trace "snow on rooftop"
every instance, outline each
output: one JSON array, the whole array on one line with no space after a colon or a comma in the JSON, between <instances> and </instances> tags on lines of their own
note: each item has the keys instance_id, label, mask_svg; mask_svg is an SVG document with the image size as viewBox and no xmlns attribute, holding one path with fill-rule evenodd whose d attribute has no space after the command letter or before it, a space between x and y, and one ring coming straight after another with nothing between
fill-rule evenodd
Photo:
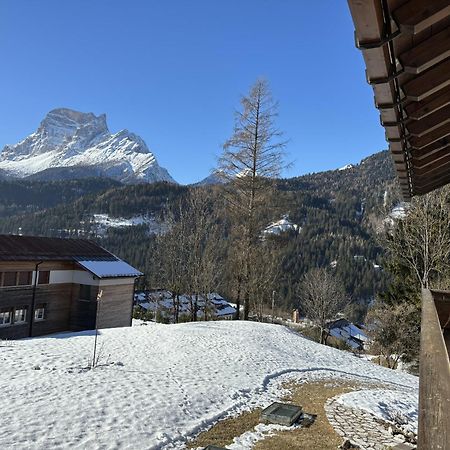
<instances>
[{"instance_id":1,"label":"snow on rooftop","mask_svg":"<svg viewBox=\"0 0 450 450\"><path fill-rule=\"evenodd\" d=\"M282 326L243 321L216 321L173 325L151 324L136 327L100 330L99 346L103 348L99 366L93 370L85 370L91 357L94 336L92 331L60 334L11 342L1 348L0 391L8 406L2 409L2 432L0 436L0 448L11 448L41 450L53 448L152 449L166 450L182 449L187 439L210 426L220 417L237 414L249 408L264 407L279 399L281 382L291 379L302 381L335 378L383 384L385 393L381 399L379 395L369 396L354 392L349 404L360 403L375 408L382 399L390 411L407 412L412 421L417 410L418 377L387 369L358 358L349 353L314 343ZM395 399L409 398L407 406Z\"/></svg>"},{"instance_id":2,"label":"snow on rooftop","mask_svg":"<svg viewBox=\"0 0 450 450\"><path fill-rule=\"evenodd\" d=\"M341 326L330 328L330 335L339 339L343 339L353 348L358 348L363 342L367 342L368 338L366 334L359 328L351 323L349 323Z\"/></svg>"},{"instance_id":3,"label":"snow on rooftop","mask_svg":"<svg viewBox=\"0 0 450 450\"><path fill-rule=\"evenodd\" d=\"M92 273L99 278L127 277L137 277L143 275L142 273L125 262L119 259L118 260L108 261L85 260L81 260L77 261L80 265Z\"/></svg>"},{"instance_id":4,"label":"snow on rooftop","mask_svg":"<svg viewBox=\"0 0 450 450\"><path fill-rule=\"evenodd\" d=\"M220 295L216 293L211 293L207 295L209 302L205 302L204 296L200 295L196 296L192 295L183 294L179 296L178 313L181 315L190 315L192 312L192 304L197 301L197 318L201 320L204 316L205 303L207 305L208 315L212 315L218 318L229 318L236 313L236 309L226 300ZM155 291L135 292L135 302L143 309L147 311L158 311L171 320L173 316L174 301L171 292L166 290L153 290Z\"/></svg>"}]
</instances>

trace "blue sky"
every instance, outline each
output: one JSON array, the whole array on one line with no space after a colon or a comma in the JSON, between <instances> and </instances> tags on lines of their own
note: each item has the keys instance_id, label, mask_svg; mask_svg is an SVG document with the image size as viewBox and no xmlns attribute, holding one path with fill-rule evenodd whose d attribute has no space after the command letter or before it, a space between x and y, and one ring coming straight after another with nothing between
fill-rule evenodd
<instances>
[{"instance_id":1,"label":"blue sky","mask_svg":"<svg viewBox=\"0 0 450 450\"><path fill-rule=\"evenodd\" d=\"M280 105L278 125L290 141L287 150L294 166L284 175L289 176L336 168L387 148L374 104L372 90L366 83L362 56L354 46L353 26L346 1L326 0L78 0L0 0L0 147L17 142L35 130L47 112L55 107L67 107L86 112L106 113L110 130L115 133L124 127L142 136L161 164L181 183L195 182L208 175L233 127L233 112L239 105L239 99L259 76L267 78Z\"/></svg>"}]
</instances>

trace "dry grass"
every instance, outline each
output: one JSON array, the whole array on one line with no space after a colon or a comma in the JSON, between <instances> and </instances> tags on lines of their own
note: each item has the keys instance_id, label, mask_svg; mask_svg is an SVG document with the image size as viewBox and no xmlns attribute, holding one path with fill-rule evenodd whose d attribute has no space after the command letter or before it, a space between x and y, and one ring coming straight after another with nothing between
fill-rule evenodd
<instances>
[{"instance_id":1,"label":"dry grass","mask_svg":"<svg viewBox=\"0 0 450 450\"><path fill-rule=\"evenodd\" d=\"M275 449L284 450L294 450L298 449L307 450L335 450L342 443L342 439L334 430L327 420L324 405L329 398L351 391L359 387L359 385L355 383L332 381L320 381L322 382L306 383L302 384L294 383L289 383L286 387L290 390L291 394L285 400L295 404L301 405L304 411L308 413L317 415L315 422L309 428L298 428L291 431L278 432L277 434L257 443L254 448L256 450L271 450Z\"/></svg>"},{"instance_id":2,"label":"dry grass","mask_svg":"<svg viewBox=\"0 0 450 450\"><path fill-rule=\"evenodd\" d=\"M309 428L299 428L288 431L282 431L255 444L255 450L294 450L298 449L307 450L334 450L342 443L342 438L337 435L327 420L324 405L329 398L360 388L360 384L331 380L317 382L307 383L290 382L284 385L290 392L289 396L283 400L302 406L305 412L318 415L315 421ZM188 448L204 447L210 444L223 447L232 443L234 438L252 429L259 423L260 408L250 412L246 412L237 417L222 420L208 430L202 433L193 441L189 442Z\"/></svg>"},{"instance_id":3,"label":"dry grass","mask_svg":"<svg viewBox=\"0 0 450 450\"><path fill-rule=\"evenodd\" d=\"M246 412L234 418L230 418L220 421L207 431L201 433L195 440L188 443L187 447L188 449L200 447L205 447L208 445L214 445L220 447L233 443L233 438L239 436L245 432L254 428L259 422L259 417L262 409L256 409L250 412Z\"/></svg>"}]
</instances>

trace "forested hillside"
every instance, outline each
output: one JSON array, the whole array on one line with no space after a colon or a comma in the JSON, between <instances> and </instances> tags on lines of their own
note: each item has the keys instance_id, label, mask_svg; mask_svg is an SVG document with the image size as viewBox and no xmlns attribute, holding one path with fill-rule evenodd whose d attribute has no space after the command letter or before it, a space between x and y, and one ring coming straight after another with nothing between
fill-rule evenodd
<instances>
[{"instance_id":1,"label":"forested hillside","mask_svg":"<svg viewBox=\"0 0 450 450\"><path fill-rule=\"evenodd\" d=\"M356 301L366 301L373 297L373 292L383 286L382 251L377 244L374 230L398 201L394 172L388 152L380 152L349 168L278 180L273 200L276 204L275 212L262 219L268 224L286 214L292 223L299 225L299 231L292 231L272 237L282 257L280 304L287 309L295 305L296 297L291 288L299 278L311 268L318 266L333 267L344 281L348 291ZM154 237L145 219L141 224L132 226L113 226L100 236L93 214L106 214L112 218L129 218L139 216L163 223L168 208L176 209L177 201L193 188L166 183L143 184L122 186L115 182L103 179L87 179L77 181L55 182L0 182L0 200L1 210L0 233L18 233L51 236L93 238L117 255L124 258L150 276L154 270L155 262L163 256L154 253ZM225 223L225 212L221 198L222 186L206 186L201 188L208 191L213 213ZM226 248L228 231L224 225L222 243ZM227 292L227 273L222 278L222 291Z\"/></svg>"},{"instance_id":2,"label":"forested hillside","mask_svg":"<svg viewBox=\"0 0 450 450\"><path fill-rule=\"evenodd\" d=\"M369 299L373 294L373 290L381 287L383 276L381 268L382 250L377 244L374 231L391 209L399 200L393 167L388 152L381 152L364 160L358 165L348 169L331 171L308 175L281 181L278 188L286 193L286 203L291 205L289 210L291 220L301 225L302 231L286 244L285 273L297 278L313 267L332 265L341 277L350 293L357 299Z\"/></svg>"},{"instance_id":3,"label":"forested hillside","mask_svg":"<svg viewBox=\"0 0 450 450\"><path fill-rule=\"evenodd\" d=\"M2 179L0 170L0 217L5 217L30 212L34 212L61 204L68 204L88 194L95 194L112 188L119 187L122 183L106 178L92 178L73 180L41 182L43 181L21 180L8 178Z\"/></svg>"}]
</instances>

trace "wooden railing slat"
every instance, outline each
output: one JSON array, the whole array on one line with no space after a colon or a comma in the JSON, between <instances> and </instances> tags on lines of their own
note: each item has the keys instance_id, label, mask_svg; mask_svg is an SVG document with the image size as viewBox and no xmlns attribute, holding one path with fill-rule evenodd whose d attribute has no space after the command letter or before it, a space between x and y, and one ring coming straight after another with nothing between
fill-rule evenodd
<instances>
[{"instance_id":1,"label":"wooden railing slat","mask_svg":"<svg viewBox=\"0 0 450 450\"><path fill-rule=\"evenodd\" d=\"M422 291L422 315L421 338L420 367L418 450L450 450L450 362L432 292L426 289Z\"/></svg>"}]
</instances>

